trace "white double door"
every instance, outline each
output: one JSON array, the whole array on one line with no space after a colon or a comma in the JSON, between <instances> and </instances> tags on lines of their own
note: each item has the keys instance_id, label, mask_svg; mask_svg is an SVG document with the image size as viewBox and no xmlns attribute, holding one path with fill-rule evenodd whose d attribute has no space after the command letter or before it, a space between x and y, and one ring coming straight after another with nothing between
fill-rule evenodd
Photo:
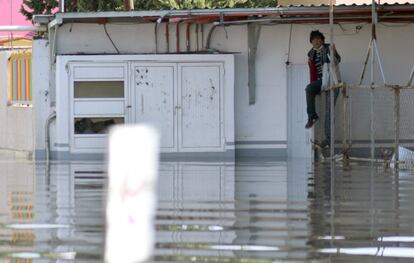
<instances>
[{"instance_id":1,"label":"white double door","mask_svg":"<svg viewBox=\"0 0 414 263\"><path fill-rule=\"evenodd\" d=\"M148 123L155 126L161 134L161 147L163 152L193 152L224 151L223 98L223 65L219 63L132 63L133 78L131 95L132 99L132 121L136 123Z\"/></svg>"}]
</instances>

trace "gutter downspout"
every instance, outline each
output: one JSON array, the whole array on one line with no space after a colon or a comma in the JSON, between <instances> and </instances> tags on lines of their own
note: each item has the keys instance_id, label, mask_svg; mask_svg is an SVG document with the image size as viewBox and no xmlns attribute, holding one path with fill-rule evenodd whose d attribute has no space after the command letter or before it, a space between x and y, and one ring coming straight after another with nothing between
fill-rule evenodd
<instances>
[{"instance_id":1,"label":"gutter downspout","mask_svg":"<svg viewBox=\"0 0 414 263\"><path fill-rule=\"evenodd\" d=\"M166 53L170 53L170 37L169 26L169 22L166 22L165 32L166 44L167 48L166 46Z\"/></svg>"},{"instance_id":2,"label":"gutter downspout","mask_svg":"<svg viewBox=\"0 0 414 263\"><path fill-rule=\"evenodd\" d=\"M211 41L213 33L217 27L217 26L218 25L213 23L213 25L210 30L207 37L206 48L208 50L210 49Z\"/></svg>"},{"instance_id":3,"label":"gutter downspout","mask_svg":"<svg viewBox=\"0 0 414 263\"><path fill-rule=\"evenodd\" d=\"M49 164L50 158L50 127L53 121L56 120L56 111L53 111L49 116L47 119L45 127L45 143L46 157L45 155L46 164Z\"/></svg>"},{"instance_id":4,"label":"gutter downspout","mask_svg":"<svg viewBox=\"0 0 414 263\"><path fill-rule=\"evenodd\" d=\"M155 39L155 54L158 54L158 29L159 23L155 23L154 35Z\"/></svg>"},{"instance_id":5,"label":"gutter downspout","mask_svg":"<svg viewBox=\"0 0 414 263\"><path fill-rule=\"evenodd\" d=\"M186 48L187 52L190 52L191 50L191 40L190 38L192 22L188 22L187 24L186 33Z\"/></svg>"},{"instance_id":6,"label":"gutter downspout","mask_svg":"<svg viewBox=\"0 0 414 263\"><path fill-rule=\"evenodd\" d=\"M176 52L179 53L180 53L180 25L181 21L179 22L177 22L176 27Z\"/></svg>"}]
</instances>

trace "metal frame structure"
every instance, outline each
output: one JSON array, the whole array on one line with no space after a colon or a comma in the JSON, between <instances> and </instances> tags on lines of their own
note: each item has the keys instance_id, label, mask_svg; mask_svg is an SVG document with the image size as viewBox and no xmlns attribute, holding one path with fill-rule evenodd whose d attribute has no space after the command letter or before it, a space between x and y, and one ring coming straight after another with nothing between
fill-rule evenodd
<instances>
[{"instance_id":1,"label":"metal frame structure","mask_svg":"<svg viewBox=\"0 0 414 263\"><path fill-rule=\"evenodd\" d=\"M363 66L358 85L350 85L343 83L336 85L333 83L331 78L329 93L330 97L331 120L330 124L331 128L331 141L330 156L329 160L332 162L341 157L344 162L352 159L362 161L378 162L383 160L376 159L375 152L375 135L374 118L375 114L374 109L374 91L377 89L391 89L394 93L394 131L395 135L394 142L394 159L385 161L394 163L394 167L397 169L401 163L399 154L400 140L400 93L401 89L414 89L414 86L411 86L414 78L414 64L406 86L387 84L382 64L381 56L377 40L376 28L378 21L377 5L375 0L372 0L371 12L372 16L371 22L372 26L371 38L369 43L366 57ZM370 93L370 158L356 158L350 156L350 150L352 146L351 132L352 128L351 115L351 100L348 95L349 89L369 89ZM335 114L331 114L334 112L334 92L337 88L342 90L343 100L342 136L342 156L335 155ZM334 39L333 31L334 21L334 6L332 0L330 2L330 23L331 55L334 51L333 47ZM377 58L380 71L383 82L383 85L376 85L374 78L374 67L376 63L375 58ZM362 85L369 61L370 59L370 85ZM331 63L331 71L335 63Z\"/></svg>"}]
</instances>

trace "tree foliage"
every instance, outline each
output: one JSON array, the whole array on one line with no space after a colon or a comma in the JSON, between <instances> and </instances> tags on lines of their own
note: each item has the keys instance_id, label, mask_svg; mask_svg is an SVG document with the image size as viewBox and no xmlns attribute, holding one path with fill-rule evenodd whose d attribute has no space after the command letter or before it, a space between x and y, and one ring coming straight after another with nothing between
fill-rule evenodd
<instances>
[{"instance_id":1,"label":"tree foliage","mask_svg":"<svg viewBox=\"0 0 414 263\"><path fill-rule=\"evenodd\" d=\"M135 3L136 7L140 9L204 9L208 8L212 9L217 8L230 8L255 7L268 7L277 5L277 0L151 0L147 1L143 0L136 0Z\"/></svg>"},{"instance_id":2,"label":"tree foliage","mask_svg":"<svg viewBox=\"0 0 414 263\"><path fill-rule=\"evenodd\" d=\"M135 0L135 10L152 10L189 9L203 9L226 8L260 7L268 7L277 5L277 0ZM110 11L116 11L123 10L124 2L123 0L65 0L65 9L70 12ZM21 8L21 13L25 15L28 20L32 19L33 15L38 14L50 14L58 5L58 0L24 0L23 4Z\"/></svg>"},{"instance_id":3,"label":"tree foliage","mask_svg":"<svg viewBox=\"0 0 414 263\"><path fill-rule=\"evenodd\" d=\"M56 0L24 0L22 5L20 9L20 12L25 16L27 20L32 20L34 14L51 14L53 9L54 10L57 6L58 8L58 1Z\"/></svg>"}]
</instances>

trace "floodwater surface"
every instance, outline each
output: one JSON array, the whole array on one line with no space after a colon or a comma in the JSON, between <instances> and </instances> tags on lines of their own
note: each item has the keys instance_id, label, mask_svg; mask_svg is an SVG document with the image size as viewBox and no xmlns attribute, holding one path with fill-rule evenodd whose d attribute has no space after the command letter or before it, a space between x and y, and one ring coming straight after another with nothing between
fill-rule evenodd
<instances>
[{"instance_id":1,"label":"floodwater surface","mask_svg":"<svg viewBox=\"0 0 414 263\"><path fill-rule=\"evenodd\" d=\"M333 168L329 165L315 165L302 160L293 160L286 162L245 162L241 163L183 162L161 162L158 190L158 206L156 222L156 247L152 262L294 262L414 262L414 173L410 171L399 171L366 164L353 164L344 168L339 162ZM105 227L106 172L105 164L92 162L52 163L48 168L42 163L3 161L0 165L0 262L103 262Z\"/></svg>"}]
</instances>

